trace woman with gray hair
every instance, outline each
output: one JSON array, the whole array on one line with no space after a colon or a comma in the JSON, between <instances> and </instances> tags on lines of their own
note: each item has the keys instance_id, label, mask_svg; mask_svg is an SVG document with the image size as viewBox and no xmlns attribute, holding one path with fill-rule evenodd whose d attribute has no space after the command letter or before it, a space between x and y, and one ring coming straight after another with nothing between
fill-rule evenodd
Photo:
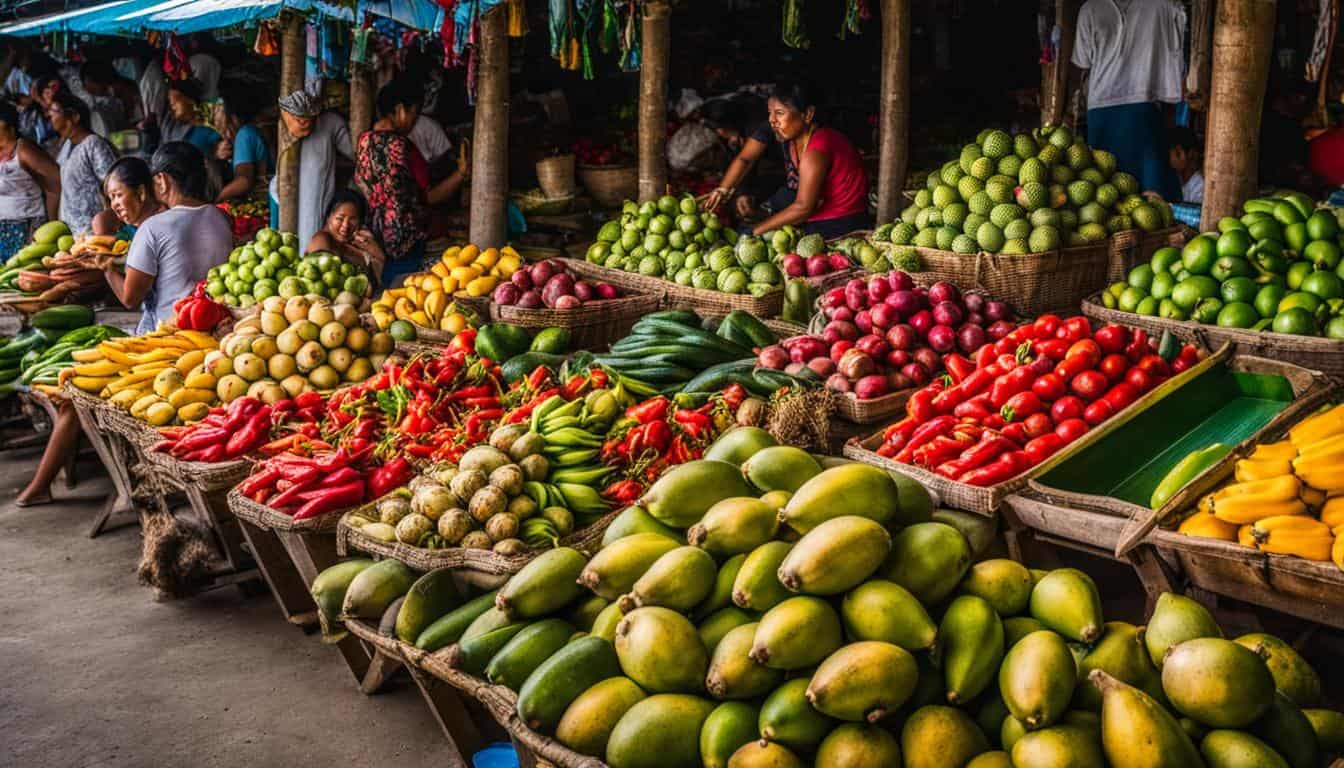
<instances>
[{"instance_id":1,"label":"woman with gray hair","mask_svg":"<svg viewBox=\"0 0 1344 768\"><path fill-rule=\"evenodd\" d=\"M300 154L298 181L298 242L307 243L323 227L325 214L336 192L336 152L353 161L354 153L346 121L334 113L322 112L317 98L305 90L298 90L279 99L280 115L291 135L295 137ZM278 226L278 197L276 179L272 178L270 190L272 226Z\"/></svg>"}]
</instances>

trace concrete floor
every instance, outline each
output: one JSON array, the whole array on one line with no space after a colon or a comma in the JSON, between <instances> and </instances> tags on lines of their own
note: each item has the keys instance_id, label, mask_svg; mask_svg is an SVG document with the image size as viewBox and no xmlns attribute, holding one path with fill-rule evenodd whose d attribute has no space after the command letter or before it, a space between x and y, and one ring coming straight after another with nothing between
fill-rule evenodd
<instances>
[{"instance_id":1,"label":"concrete floor","mask_svg":"<svg viewBox=\"0 0 1344 768\"><path fill-rule=\"evenodd\" d=\"M266 593L244 598L236 588L222 589L193 599L158 603L151 590L138 584L134 571L140 552L139 526L121 527L90 541L85 534L109 484L95 465L84 465L87 480L68 492L59 478L55 486L57 504L19 510L11 502L36 467L36 452L0 453L0 672L0 765L61 768L187 766L358 766L389 762L404 768L451 765L445 741L415 688L405 681L372 698L360 694L336 652L284 622L273 599Z\"/></svg>"}]
</instances>

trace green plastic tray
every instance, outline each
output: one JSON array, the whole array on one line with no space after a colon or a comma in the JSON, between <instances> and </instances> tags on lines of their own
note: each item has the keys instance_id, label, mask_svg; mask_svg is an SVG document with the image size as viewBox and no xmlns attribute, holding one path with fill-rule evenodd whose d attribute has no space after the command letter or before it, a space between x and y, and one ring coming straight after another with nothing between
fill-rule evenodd
<instances>
[{"instance_id":1,"label":"green plastic tray","mask_svg":"<svg viewBox=\"0 0 1344 768\"><path fill-rule=\"evenodd\" d=\"M1233 371L1224 363L1212 367L1108 435L1037 478L1036 484L1074 493L1116 498L1147 508L1153 491L1173 466L1190 453L1219 441L1233 448L1262 429L1290 404L1294 396L1291 384L1284 376Z\"/></svg>"}]
</instances>

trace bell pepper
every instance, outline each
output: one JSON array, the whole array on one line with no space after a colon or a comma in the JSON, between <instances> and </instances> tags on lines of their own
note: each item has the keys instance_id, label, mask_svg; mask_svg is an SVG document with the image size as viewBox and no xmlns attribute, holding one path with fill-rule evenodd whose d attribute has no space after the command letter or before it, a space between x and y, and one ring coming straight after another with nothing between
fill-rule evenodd
<instances>
[{"instance_id":1,"label":"bell pepper","mask_svg":"<svg viewBox=\"0 0 1344 768\"><path fill-rule=\"evenodd\" d=\"M254 449L260 445L270 436L271 416L269 407L263 406L254 412L251 418L229 437L224 447L224 454L230 458L240 456Z\"/></svg>"},{"instance_id":2,"label":"bell pepper","mask_svg":"<svg viewBox=\"0 0 1344 768\"><path fill-rule=\"evenodd\" d=\"M400 487L409 481L415 475L415 470L407 459L402 456L397 456L369 474L367 483L368 495L372 498L378 498Z\"/></svg>"},{"instance_id":3,"label":"bell pepper","mask_svg":"<svg viewBox=\"0 0 1344 768\"><path fill-rule=\"evenodd\" d=\"M704 414L697 411L678 409L674 414L674 419L689 436L694 439L700 439L709 435L713 426L710 418Z\"/></svg>"},{"instance_id":4,"label":"bell pepper","mask_svg":"<svg viewBox=\"0 0 1344 768\"><path fill-rule=\"evenodd\" d=\"M626 409L624 415L637 421L641 424L647 424L653 421L665 420L671 404L667 397L658 396L641 403L633 405Z\"/></svg>"}]
</instances>

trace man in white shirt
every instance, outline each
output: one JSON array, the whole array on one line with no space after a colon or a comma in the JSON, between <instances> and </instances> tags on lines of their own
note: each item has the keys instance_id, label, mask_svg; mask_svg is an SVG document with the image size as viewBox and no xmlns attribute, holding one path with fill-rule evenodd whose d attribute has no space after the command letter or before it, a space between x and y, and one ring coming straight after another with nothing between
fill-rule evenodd
<instances>
[{"instance_id":1,"label":"man in white shirt","mask_svg":"<svg viewBox=\"0 0 1344 768\"><path fill-rule=\"evenodd\" d=\"M1161 104L1180 102L1185 65L1183 44L1187 22L1184 8L1174 0L1088 0L1080 7L1071 62L1089 74L1087 104L1087 141L1093 147L1107 150L1116 155L1118 168L1138 177L1143 189L1156 191L1172 200L1180 191L1168 162Z\"/></svg>"},{"instance_id":2,"label":"man in white shirt","mask_svg":"<svg viewBox=\"0 0 1344 768\"><path fill-rule=\"evenodd\" d=\"M335 194L337 154L353 161L354 153L347 122L335 113L321 111L319 102L310 92L301 89L279 99L280 114L291 134L299 140L299 154L298 235L300 243L305 244L323 227L326 210ZM278 174L271 182L272 225L278 225Z\"/></svg>"},{"instance_id":3,"label":"man in white shirt","mask_svg":"<svg viewBox=\"0 0 1344 768\"><path fill-rule=\"evenodd\" d=\"M419 150L431 167L451 150L452 144L441 124L435 119L420 113L407 137Z\"/></svg>"}]
</instances>

